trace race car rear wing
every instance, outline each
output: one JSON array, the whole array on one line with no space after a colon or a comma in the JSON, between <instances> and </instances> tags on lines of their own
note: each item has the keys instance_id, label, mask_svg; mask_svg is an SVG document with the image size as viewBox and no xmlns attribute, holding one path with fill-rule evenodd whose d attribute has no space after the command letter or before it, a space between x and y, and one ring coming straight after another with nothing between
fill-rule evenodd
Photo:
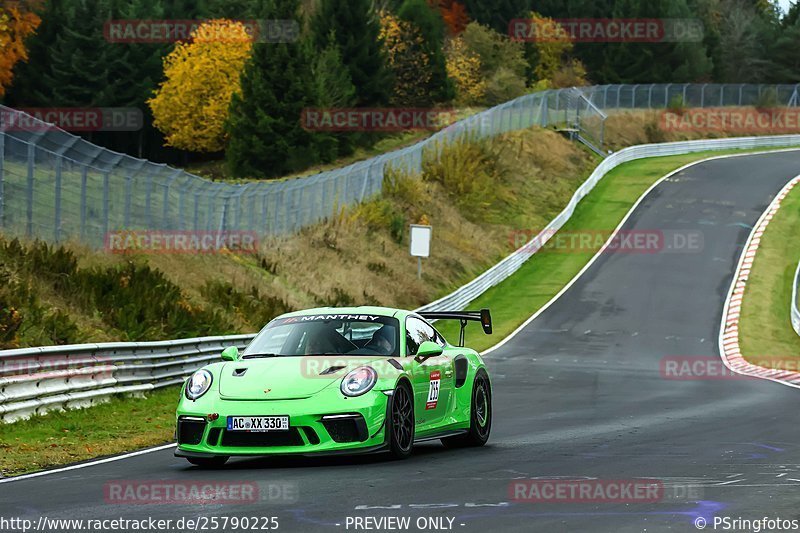
<instances>
[{"instance_id":1,"label":"race car rear wing","mask_svg":"<svg viewBox=\"0 0 800 533\"><path fill-rule=\"evenodd\" d=\"M468 311L420 312L419 315L426 319L435 320L459 320L461 326L459 340L459 346L464 346L465 338L465 328L468 321L480 321L485 334L492 334L492 321L490 311L487 307L478 311Z\"/></svg>"}]
</instances>

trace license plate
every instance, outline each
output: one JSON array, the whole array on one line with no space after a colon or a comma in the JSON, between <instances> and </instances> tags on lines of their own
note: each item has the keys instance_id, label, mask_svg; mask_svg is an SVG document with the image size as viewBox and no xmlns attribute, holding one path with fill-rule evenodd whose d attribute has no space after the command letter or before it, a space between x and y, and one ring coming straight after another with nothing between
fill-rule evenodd
<instances>
[{"instance_id":1,"label":"license plate","mask_svg":"<svg viewBox=\"0 0 800 533\"><path fill-rule=\"evenodd\" d=\"M227 419L227 431L257 432L282 431L289 430L289 416L229 416Z\"/></svg>"}]
</instances>

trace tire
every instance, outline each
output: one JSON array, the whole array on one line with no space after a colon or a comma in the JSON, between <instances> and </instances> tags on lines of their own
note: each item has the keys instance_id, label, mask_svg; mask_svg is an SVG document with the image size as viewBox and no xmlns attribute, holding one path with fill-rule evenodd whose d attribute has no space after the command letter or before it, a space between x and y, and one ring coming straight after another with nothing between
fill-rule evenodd
<instances>
[{"instance_id":1,"label":"tire","mask_svg":"<svg viewBox=\"0 0 800 533\"><path fill-rule=\"evenodd\" d=\"M488 376L482 368L477 374L473 383L473 387L471 404L470 427L466 434L443 438L441 442L446 448L471 447L483 446L488 441L491 429L492 417L491 387Z\"/></svg>"},{"instance_id":2,"label":"tire","mask_svg":"<svg viewBox=\"0 0 800 533\"><path fill-rule=\"evenodd\" d=\"M225 456L218 456L216 457L188 457L186 458L188 462L196 466L204 468L217 468L221 467L228 461L229 457Z\"/></svg>"},{"instance_id":3,"label":"tire","mask_svg":"<svg viewBox=\"0 0 800 533\"><path fill-rule=\"evenodd\" d=\"M407 383L403 382L397 386L392 395L389 404L386 430L389 452L394 459L406 459L412 454L415 430L414 400L411 388Z\"/></svg>"}]
</instances>

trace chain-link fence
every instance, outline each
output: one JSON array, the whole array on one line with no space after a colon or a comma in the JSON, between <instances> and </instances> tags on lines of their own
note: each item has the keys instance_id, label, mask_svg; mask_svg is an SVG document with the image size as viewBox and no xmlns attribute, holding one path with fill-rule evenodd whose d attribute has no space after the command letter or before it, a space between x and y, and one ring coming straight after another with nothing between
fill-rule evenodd
<instances>
[{"instance_id":1,"label":"chain-link fence","mask_svg":"<svg viewBox=\"0 0 800 533\"><path fill-rule=\"evenodd\" d=\"M209 181L186 172L107 150L45 123L29 119L24 121L8 119L19 112L0 106L0 152L0 232L55 242L73 239L101 248L109 231L251 231L261 235L284 235L332 216L339 207L363 201L381 191L384 173L388 166L411 173L420 171L423 157L436 157L443 145L467 137L484 138L533 126L560 126L574 130L580 139L597 149L602 148L604 119L607 111L675 106L698 107L753 105L797 105L797 85L761 85L670 84L664 85L613 85L543 91L529 94L459 121L415 145L341 168L295 179L232 184ZM21 121L29 125L25 129L7 126Z\"/></svg>"}]
</instances>

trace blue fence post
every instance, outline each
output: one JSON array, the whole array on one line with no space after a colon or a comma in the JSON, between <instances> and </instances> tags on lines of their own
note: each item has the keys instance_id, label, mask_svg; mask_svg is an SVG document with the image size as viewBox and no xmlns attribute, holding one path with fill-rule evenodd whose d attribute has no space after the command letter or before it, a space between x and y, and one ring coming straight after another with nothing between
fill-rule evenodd
<instances>
[{"instance_id":1,"label":"blue fence post","mask_svg":"<svg viewBox=\"0 0 800 533\"><path fill-rule=\"evenodd\" d=\"M61 222L61 211L62 189L62 168L63 160L61 157L57 157L55 165L55 179L54 218L54 238L56 243L60 242Z\"/></svg>"},{"instance_id":2,"label":"blue fence post","mask_svg":"<svg viewBox=\"0 0 800 533\"><path fill-rule=\"evenodd\" d=\"M131 206L132 198L132 189L133 173L131 172L126 176L125 187L124 210L124 227L126 230L130 229Z\"/></svg>"},{"instance_id":3,"label":"blue fence post","mask_svg":"<svg viewBox=\"0 0 800 533\"><path fill-rule=\"evenodd\" d=\"M105 171L103 175L103 236L104 242L107 237L110 225L110 207L109 203L110 189L110 171Z\"/></svg>"},{"instance_id":4,"label":"blue fence post","mask_svg":"<svg viewBox=\"0 0 800 533\"><path fill-rule=\"evenodd\" d=\"M26 235L31 238L33 234L33 204L34 182L35 156L35 144L28 144L27 155L28 158L26 200L27 198L26 221Z\"/></svg>"},{"instance_id":5,"label":"blue fence post","mask_svg":"<svg viewBox=\"0 0 800 533\"><path fill-rule=\"evenodd\" d=\"M85 240L87 216L87 189L88 167L84 165L81 171L80 216L80 231L81 241Z\"/></svg>"}]
</instances>

